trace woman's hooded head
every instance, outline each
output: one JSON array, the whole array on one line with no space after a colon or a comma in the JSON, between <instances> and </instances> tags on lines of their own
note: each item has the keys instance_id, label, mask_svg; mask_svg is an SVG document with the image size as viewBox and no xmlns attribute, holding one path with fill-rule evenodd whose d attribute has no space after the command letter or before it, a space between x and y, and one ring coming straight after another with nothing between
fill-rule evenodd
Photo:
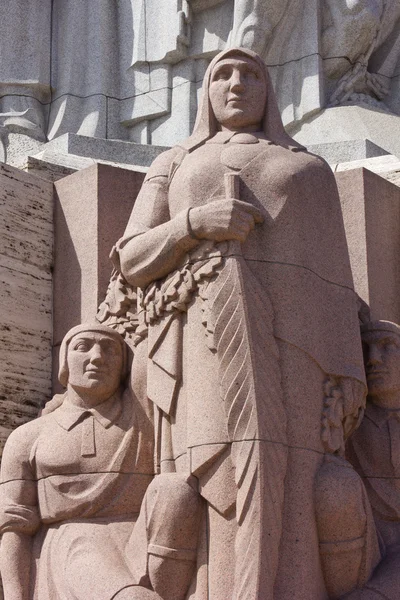
<instances>
[{"instance_id":1,"label":"woman's hooded head","mask_svg":"<svg viewBox=\"0 0 400 600\"><path fill-rule=\"evenodd\" d=\"M267 67L259 55L249 49L241 48L231 48L220 53L212 60L205 74L202 89L202 94L192 135L179 145L190 152L201 145L206 141L211 138L219 131L220 127L212 109L210 99L210 86L214 69L218 63L229 58L236 57L244 57L252 60L257 63L264 76L266 85L267 96L264 110L264 114L262 122L262 130L268 140L284 147L293 148L301 148L301 146L290 137L285 131L279 111L274 91Z\"/></svg>"}]
</instances>

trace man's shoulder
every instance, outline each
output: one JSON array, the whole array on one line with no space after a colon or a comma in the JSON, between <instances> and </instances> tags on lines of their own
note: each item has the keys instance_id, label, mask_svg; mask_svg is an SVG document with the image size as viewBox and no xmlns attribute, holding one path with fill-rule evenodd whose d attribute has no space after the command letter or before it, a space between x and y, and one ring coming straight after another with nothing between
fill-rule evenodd
<instances>
[{"instance_id":1,"label":"man's shoulder","mask_svg":"<svg viewBox=\"0 0 400 600\"><path fill-rule=\"evenodd\" d=\"M40 414L40 416L43 416L49 414L53 412L61 406L64 401L66 397L66 393L61 393L63 394L55 394L45 405L43 409Z\"/></svg>"},{"instance_id":2,"label":"man's shoulder","mask_svg":"<svg viewBox=\"0 0 400 600\"><path fill-rule=\"evenodd\" d=\"M2 462L3 463L29 460L32 449L40 436L46 428L46 425L52 417L49 415L45 415L36 418L16 428L8 437L4 448Z\"/></svg>"}]
</instances>

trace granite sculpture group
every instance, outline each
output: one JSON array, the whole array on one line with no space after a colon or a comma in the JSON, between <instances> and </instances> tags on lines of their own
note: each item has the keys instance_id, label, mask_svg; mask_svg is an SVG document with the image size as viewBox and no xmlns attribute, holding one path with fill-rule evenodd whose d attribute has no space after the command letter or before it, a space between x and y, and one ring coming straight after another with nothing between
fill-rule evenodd
<instances>
[{"instance_id":1,"label":"granite sculpture group","mask_svg":"<svg viewBox=\"0 0 400 600\"><path fill-rule=\"evenodd\" d=\"M191 137L159 156L150 168L124 234L112 252L115 269L95 324L78 325L66 334L60 350L60 380L68 390L45 406L42 416L11 433L4 452L0 492L1 570L6 600L137 600L329 600L398 600L400 589L400 490L398 486L400 391L400 327L390 322L364 322L360 330L358 299L354 291L338 194L332 172L322 159L310 154L285 133L266 66L257 54L242 47L217 54L206 72L198 115Z\"/></svg>"}]
</instances>

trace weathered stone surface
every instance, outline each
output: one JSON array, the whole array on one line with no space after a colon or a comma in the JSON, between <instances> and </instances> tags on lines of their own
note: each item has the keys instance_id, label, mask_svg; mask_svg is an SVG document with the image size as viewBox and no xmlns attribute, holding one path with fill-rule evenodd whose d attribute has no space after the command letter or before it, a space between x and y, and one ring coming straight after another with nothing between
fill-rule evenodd
<instances>
[{"instance_id":1,"label":"weathered stone surface","mask_svg":"<svg viewBox=\"0 0 400 600\"><path fill-rule=\"evenodd\" d=\"M57 160L43 160L36 157L28 156L19 166L22 170L52 182L57 181L79 170L91 166L96 163L90 159L81 159L68 155L63 155L57 154Z\"/></svg>"},{"instance_id":2,"label":"weathered stone surface","mask_svg":"<svg viewBox=\"0 0 400 600\"><path fill-rule=\"evenodd\" d=\"M341 208L332 172L324 161L309 153L285 133L265 63L250 50L236 49L215 57L206 72L199 114L192 136L157 157L146 176L124 233L123 228L145 175L101 164L58 179L55 217L54 346L60 349L59 381L68 386L66 397L56 396L40 419L24 426L11 437L2 474L6 503L0 523L6 558L6 591L13 597L16 582L28 590L30 557L21 551L21 538L28 546L33 535L41 554L33 581L44 600L67 594L85 600L90 587L97 599L151 600L237 600L371 600L371 589L397 600L398 524L381 525L388 555L383 556L374 519L376 510L362 479L345 457L345 444L358 425L365 406L365 375L359 331L358 294L370 307L372 316L399 320L399 268L400 189L365 169L338 173ZM182 78L173 90L185 120L193 118L185 103L196 82L183 76L201 72L208 61L186 57L191 13L202 16L225 5L211 1L183 5L179 34L137 49L150 61L148 92L166 91L166 75ZM120 331L135 350L129 388L136 396L125 404L144 417L151 430L135 429L122 406L118 423L112 423L123 360L108 369L101 340L109 335L120 351L125 346L118 334L100 326L77 326L60 342L67 329L83 320L92 320L100 303L97 319ZM247 44L306 31L304 17L316 8L312 2L296 24L301 6L290 2L270 6L249 29L237 30ZM34 253L33 246L17 245L4 236L4 291L17 287L9 270ZM94 149L106 156L106 141L70 136L59 142L60 155L76 143L76 168ZM103 476L118 481L138 477L142 482L125 496L110 486L111 495L98 493ZM383 152L377 145L343 141L345 150L365 155ZM394 436L380 437L395 470L400 447L394 448ZM143 469L138 467L140 451L153 445L157 476L144 495L155 470L152 451ZM30 275L41 269L45 251L25 266ZM122 235L112 252L114 270L103 302L110 271L108 255L113 241ZM180 133L167 118L159 130L172 137ZM25 284L24 296L43 304L43 297ZM113 383L106 397L94 381L106 383L106 372ZM120 157L129 156L125 142L112 142ZM122 519L131 501L141 515ZM246 8L253 15L254 2L237 2L232 9ZM108 467L123 454L126 469ZM173 0L162 7L176 15L178 4ZM148 15L157 20L156 3L150 2ZM29 387L31 364L20 378ZM296 45L285 48L285 56L295 58ZM271 29L258 27L263 19L271 20ZM149 129L144 125L139 134L149 140ZM389 481L390 496L396 496L396 484ZM73 345L84 333L83 346ZM288 87L299 89L294 78Z\"/></svg>"},{"instance_id":3,"label":"weathered stone surface","mask_svg":"<svg viewBox=\"0 0 400 600\"><path fill-rule=\"evenodd\" d=\"M311 118L307 119L292 132L298 142L307 146L313 144L340 143L363 139L368 139L377 146L394 155L400 157L400 144L397 132L399 117L387 111L377 110L367 105L351 105L324 109ZM339 162L347 160L347 151Z\"/></svg>"},{"instance_id":4,"label":"weathered stone surface","mask_svg":"<svg viewBox=\"0 0 400 600\"><path fill-rule=\"evenodd\" d=\"M128 348L122 336L111 328L97 324L82 324L68 331L61 344L59 378L66 392L53 398L45 407L41 417L15 430L7 442L1 467L0 530L2 537L2 553L1 570L6 598L19 597L53 600L60 597L119 599L184 600L195 569L202 505L195 478L176 473L154 476L154 438L152 426L126 384L128 365Z\"/></svg>"},{"instance_id":5,"label":"weathered stone surface","mask_svg":"<svg viewBox=\"0 0 400 600\"><path fill-rule=\"evenodd\" d=\"M364 417L359 428L349 439L347 450L347 457L363 480L372 510L377 530L380 536L380 542L383 558L368 584L366 589L349 596L350 600L362 600L382 596L390 600L396 600L399 594L400 586L399 568L400 560L399 548L400 534L400 497L398 483L400 472L400 327L395 323L383 320L366 322L362 327L362 336L365 352L365 364L368 387L367 404Z\"/></svg>"},{"instance_id":6,"label":"weathered stone surface","mask_svg":"<svg viewBox=\"0 0 400 600\"><path fill-rule=\"evenodd\" d=\"M347 132L350 139L369 137L374 143L397 155L399 150L390 122L400 114L399 67L399 38L397 27L400 17L399 0L347 0L340 2L310 0L304 5L296 0L203 0L164 0L161 7L156 0L121 0L116 3L98 0L95 13L79 0L43 0L40 11L36 0L25 12L22 0L10 0L1 8L3 63L0 73L0 124L18 136L4 137L4 149L13 165L18 154L26 153L23 135L42 141L68 133L170 147L191 132L197 108L199 86L210 59L223 48L239 45L258 51L269 67L284 124L291 127L290 133L306 144L319 143L318 130L327 126L328 138L323 138L322 143L330 140L346 120L349 103L369 108L358 116L367 133L354 137L351 131ZM329 107L338 107L332 128L332 117L323 112ZM388 128L381 118L386 113Z\"/></svg>"},{"instance_id":7,"label":"weathered stone surface","mask_svg":"<svg viewBox=\"0 0 400 600\"><path fill-rule=\"evenodd\" d=\"M9 0L0 7L0 54L2 58L0 68L0 124L6 126L9 130L20 132L42 141L46 139L47 129L46 124L47 110L46 106L51 100L50 78L51 2L38 0L27 3L16 0Z\"/></svg>"},{"instance_id":8,"label":"weathered stone surface","mask_svg":"<svg viewBox=\"0 0 400 600\"><path fill-rule=\"evenodd\" d=\"M337 173L336 178L339 190L354 282L355 290L370 307L373 320L379 318L395 321L400 321L400 263L398 259L400 248L400 188L367 169L355 169Z\"/></svg>"},{"instance_id":9,"label":"weathered stone surface","mask_svg":"<svg viewBox=\"0 0 400 600\"><path fill-rule=\"evenodd\" d=\"M0 441L2 446L6 437L15 426L33 417L50 395L51 387L49 376L51 372L52 310L53 222L53 191L52 184L8 166L0 165L0 294L2 309L0 315L0 404L1 422Z\"/></svg>"},{"instance_id":10,"label":"weathered stone surface","mask_svg":"<svg viewBox=\"0 0 400 600\"><path fill-rule=\"evenodd\" d=\"M19 597L54 600L63 596L111 598L122 588L136 583L124 562L122 554L132 532L146 489L153 477L152 438L130 394L120 389L127 368L127 349L121 336L111 329L97 325L76 326L64 339L60 352L60 381L68 389L64 396L46 406L41 417L17 429L7 441L1 468L0 528L2 536L2 551L1 571L6 598ZM145 536L143 552L147 553L147 541ZM146 435L146 443L142 444L140 439ZM58 527L47 526L56 522Z\"/></svg>"},{"instance_id":11,"label":"weathered stone surface","mask_svg":"<svg viewBox=\"0 0 400 600\"><path fill-rule=\"evenodd\" d=\"M154 146L142 144L132 144L123 141L99 139L77 134L69 133L61 136L43 146L37 156L39 158L57 160L54 156L59 153L62 155L72 155L71 162L75 157L82 158L87 158L93 161L105 161L127 165L142 166L149 166L161 152L165 151L167 148L163 146Z\"/></svg>"},{"instance_id":12,"label":"weathered stone surface","mask_svg":"<svg viewBox=\"0 0 400 600\"><path fill-rule=\"evenodd\" d=\"M325 159L330 165L334 165L338 163L345 163L375 157L381 157L389 154L387 151L367 139L358 139L350 140L344 141L331 142L307 145L307 150Z\"/></svg>"},{"instance_id":13,"label":"weathered stone surface","mask_svg":"<svg viewBox=\"0 0 400 600\"><path fill-rule=\"evenodd\" d=\"M377 156L372 158L357 160L330 165L335 173L338 172L352 170L360 168L364 168L377 174L394 183L399 178L400 164L400 159L393 155L389 154L386 154L381 156Z\"/></svg>"}]
</instances>

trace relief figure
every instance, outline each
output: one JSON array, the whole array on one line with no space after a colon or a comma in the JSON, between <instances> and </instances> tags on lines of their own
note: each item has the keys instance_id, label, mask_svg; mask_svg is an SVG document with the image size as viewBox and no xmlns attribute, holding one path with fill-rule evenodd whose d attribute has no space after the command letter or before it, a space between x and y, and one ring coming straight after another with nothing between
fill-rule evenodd
<instances>
[{"instance_id":1,"label":"relief figure","mask_svg":"<svg viewBox=\"0 0 400 600\"><path fill-rule=\"evenodd\" d=\"M183 600L195 566L201 502L196 482L177 474L154 476L152 431L138 404L123 384L128 368L126 343L116 331L100 324L76 326L66 334L61 346L59 379L68 391L47 404L41 417L16 429L7 440L2 461L0 493L1 572L6 600L52 600L65 598L79 600Z\"/></svg>"},{"instance_id":2,"label":"relief figure","mask_svg":"<svg viewBox=\"0 0 400 600\"><path fill-rule=\"evenodd\" d=\"M383 558L367 585L356 594L349 596L352 600L374 600L382 597L393 600L398 597L400 586L399 568L400 564L400 488L399 484L400 468L400 328L398 324L383 320L366 323L362 327L362 333L368 389L367 405L364 418L359 428L349 439L347 450L347 457L363 480L372 509L380 541Z\"/></svg>"}]
</instances>

